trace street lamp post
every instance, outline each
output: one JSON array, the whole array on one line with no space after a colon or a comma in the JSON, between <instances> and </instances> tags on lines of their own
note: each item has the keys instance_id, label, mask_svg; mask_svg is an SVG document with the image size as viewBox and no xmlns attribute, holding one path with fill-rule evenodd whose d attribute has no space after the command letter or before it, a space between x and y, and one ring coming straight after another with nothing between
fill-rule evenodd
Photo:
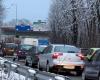
<instances>
[{"instance_id":1,"label":"street lamp post","mask_svg":"<svg viewBox=\"0 0 100 80\"><path fill-rule=\"evenodd\" d=\"M17 24L17 4L15 4L16 8L16 26Z\"/></svg>"}]
</instances>

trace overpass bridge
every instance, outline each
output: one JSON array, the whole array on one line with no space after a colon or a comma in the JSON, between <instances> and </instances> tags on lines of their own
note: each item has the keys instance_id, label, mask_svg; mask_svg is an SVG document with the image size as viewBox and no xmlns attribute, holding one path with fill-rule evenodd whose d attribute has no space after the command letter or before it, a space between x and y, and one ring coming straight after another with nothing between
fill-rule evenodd
<instances>
[{"instance_id":1,"label":"overpass bridge","mask_svg":"<svg viewBox=\"0 0 100 80\"><path fill-rule=\"evenodd\" d=\"M49 39L50 37L51 32L49 31L32 31L34 30L26 31L16 31L14 27L2 27L1 30L1 37L0 35L1 39L2 40L3 40L7 37L15 37L15 38L19 36L19 38L29 37L34 38L42 38Z\"/></svg>"}]
</instances>

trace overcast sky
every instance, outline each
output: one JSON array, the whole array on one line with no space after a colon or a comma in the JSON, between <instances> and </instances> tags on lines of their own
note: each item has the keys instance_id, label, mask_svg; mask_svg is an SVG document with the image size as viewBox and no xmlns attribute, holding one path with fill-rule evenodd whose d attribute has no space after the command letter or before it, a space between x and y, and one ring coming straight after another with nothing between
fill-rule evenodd
<instances>
[{"instance_id":1,"label":"overcast sky","mask_svg":"<svg viewBox=\"0 0 100 80\"><path fill-rule=\"evenodd\" d=\"M51 0L4 0L4 5L7 9L6 10L6 16L5 21L9 21L16 18L16 8L15 5L17 5L17 14L18 18L17 16L18 19L24 19L22 18L27 19L33 22L34 21L41 19L42 20L46 20L48 17L49 10L50 8Z\"/></svg>"}]
</instances>

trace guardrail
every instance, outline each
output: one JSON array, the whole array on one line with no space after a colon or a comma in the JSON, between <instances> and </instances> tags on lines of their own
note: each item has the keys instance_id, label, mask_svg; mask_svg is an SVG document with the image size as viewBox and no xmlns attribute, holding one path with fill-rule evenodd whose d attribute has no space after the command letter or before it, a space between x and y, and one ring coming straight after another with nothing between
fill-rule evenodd
<instances>
[{"instance_id":1,"label":"guardrail","mask_svg":"<svg viewBox=\"0 0 100 80\"><path fill-rule=\"evenodd\" d=\"M0 71L1 77L0 75L0 80L71 80L69 77L56 74L43 71L40 71L36 69L33 69L29 67L23 66L19 64L9 61L6 59L0 57Z\"/></svg>"}]
</instances>

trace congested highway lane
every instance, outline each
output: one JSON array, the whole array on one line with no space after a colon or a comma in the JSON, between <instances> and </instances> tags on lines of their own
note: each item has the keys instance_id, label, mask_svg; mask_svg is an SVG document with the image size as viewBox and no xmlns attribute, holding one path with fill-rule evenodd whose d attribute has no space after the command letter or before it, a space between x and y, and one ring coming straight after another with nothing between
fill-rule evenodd
<instances>
[{"instance_id":1,"label":"congested highway lane","mask_svg":"<svg viewBox=\"0 0 100 80\"><path fill-rule=\"evenodd\" d=\"M73 80L81 80L81 76L76 76L75 73L67 73L63 72L65 73L59 73L62 75L68 76L69 77ZM24 65L25 60L24 62L24 60L19 60L21 61L14 61L22 65ZM11 61L13 61L12 57L4 57Z\"/></svg>"}]
</instances>

